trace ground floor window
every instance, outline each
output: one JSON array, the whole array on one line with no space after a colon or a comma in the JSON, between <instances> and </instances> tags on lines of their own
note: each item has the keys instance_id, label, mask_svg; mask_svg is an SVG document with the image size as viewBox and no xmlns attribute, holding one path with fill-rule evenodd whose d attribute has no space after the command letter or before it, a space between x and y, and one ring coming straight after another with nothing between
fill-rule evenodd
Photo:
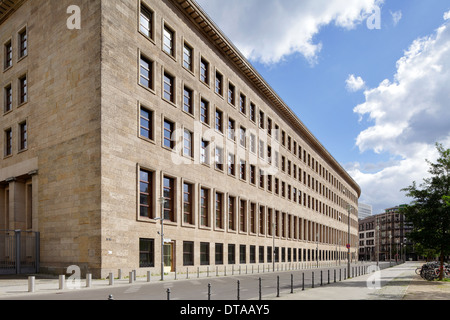
<instances>
[{"instance_id":1,"label":"ground floor window","mask_svg":"<svg viewBox=\"0 0 450 320\"><path fill-rule=\"evenodd\" d=\"M183 265L186 266L190 266L194 265L194 242L189 241L185 241L184 243L183 241Z\"/></svg>"},{"instance_id":2,"label":"ground floor window","mask_svg":"<svg viewBox=\"0 0 450 320\"><path fill-rule=\"evenodd\" d=\"M200 243L200 261L201 265L208 265L210 264L209 249L210 246L209 243L202 243L204 242Z\"/></svg>"},{"instance_id":3,"label":"ground floor window","mask_svg":"<svg viewBox=\"0 0 450 320\"><path fill-rule=\"evenodd\" d=\"M140 260L139 265L141 268L150 267L154 267L154 239L142 239L142 237L139 241L139 246L140 254L139 258Z\"/></svg>"}]
</instances>

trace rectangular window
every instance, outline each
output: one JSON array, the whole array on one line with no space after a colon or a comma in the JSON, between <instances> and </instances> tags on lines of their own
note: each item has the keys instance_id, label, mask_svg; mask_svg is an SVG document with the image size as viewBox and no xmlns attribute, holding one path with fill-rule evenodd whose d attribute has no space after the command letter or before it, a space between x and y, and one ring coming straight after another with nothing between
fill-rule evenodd
<instances>
[{"instance_id":1,"label":"rectangular window","mask_svg":"<svg viewBox=\"0 0 450 320\"><path fill-rule=\"evenodd\" d=\"M215 168L219 170L223 170L223 153L223 149L219 147L216 147L215 150Z\"/></svg>"},{"instance_id":2,"label":"rectangular window","mask_svg":"<svg viewBox=\"0 0 450 320\"><path fill-rule=\"evenodd\" d=\"M20 32L19 33L19 59L27 55L28 45L28 41L27 30L25 29Z\"/></svg>"},{"instance_id":3,"label":"rectangular window","mask_svg":"<svg viewBox=\"0 0 450 320\"><path fill-rule=\"evenodd\" d=\"M193 58L193 50L190 46L185 43L183 49L183 65L187 70L192 71L193 71L192 56Z\"/></svg>"},{"instance_id":4,"label":"rectangular window","mask_svg":"<svg viewBox=\"0 0 450 320\"><path fill-rule=\"evenodd\" d=\"M219 110L216 109L215 116L215 129L220 132L223 133L223 113Z\"/></svg>"},{"instance_id":5,"label":"rectangular window","mask_svg":"<svg viewBox=\"0 0 450 320\"><path fill-rule=\"evenodd\" d=\"M228 174L234 176L235 176L235 158L234 154L230 153L228 155Z\"/></svg>"},{"instance_id":6,"label":"rectangular window","mask_svg":"<svg viewBox=\"0 0 450 320\"><path fill-rule=\"evenodd\" d=\"M174 133L175 127L174 123L171 122L167 120L165 120L164 123L164 142L163 144L164 146L173 150L175 147L175 140Z\"/></svg>"},{"instance_id":7,"label":"rectangular window","mask_svg":"<svg viewBox=\"0 0 450 320\"><path fill-rule=\"evenodd\" d=\"M251 121L256 122L256 106L252 103L250 103L250 120L253 120Z\"/></svg>"},{"instance_id":8,"label":"rectangular window","mask_svg":"<svg viewBox=\"0 0 450 320\"><path fill-rule=\"evenodd\" d=\"M10 41L6 43L4 49L4 69L6 69L12 66L12 45L11 41Z\"/></svg>"},{"instance_id":9,"label":"rectangular window","mask_svg":"<svg viewBox=\"0 0 450 320\"><path fill-rule=\"evenodd\" d=\"M202 139L201 141L200 158L201 163L209 165L210 163L209 157L210 153L209 148L209 142L205 140Z\"/></svg>"},{"instance_id":10,"label":"rectangular window","mask_svg":"<svg viewBox=\"0 0 450 320\"><path fill-rule=\"evenodd\" d=\"M184 213L183 211L184 217L184 222L189 224L193 224L193 185L188 183L184 183L183 186L183 207Z\"/></svg>"},{"instance_id":11,"label":"rectangular window","mask_svg":"<svg viewBox=\"0 0 450 320\"><path fill-rule=\"evenodd\" d=\"M265 175L264 171L260 169L259 172L259 187L264 189L265 185Z\"/></svg>"},{"instance_id":12,"label":"rectangular window","mask_svg":"<svg viewBox=\"0 0 450 320\"><path fill-rule=\"evenodd\" d=\"M240 245L240 262L241 264L245 264L246 262L246 245Z\"/></svg>"},{"instance_id":13,"label":"rectangular window","mask_svg":"<svg viewBox=\"0 0 450 320\"><path fill-rule=\"evenodd\" d=\"M186 87L184 87L183 94L183 110L186 112L190 114L194 114L193 97L193 91L190 89Z\"/></svg>"},{"instance_id":14,"label":"rectangular window","mask_svg":"<svg viewBox=\"0 0 450 320\"><path fill-rule=\"evenodd\" d=\"M154 218L153 213L153 173L145 170L140 170L139 184L140 202L140 216L150 218L150 219Z\"/></svg>"},{"instance_id":15,"label":"rectangular window","mask_svg":"<svg viewBox=\"0 0 450 320\"><path fill-rule=\"evenodd\" d=\"M172 56L174 56L174 31L173 31L166 26L164 26L163 35L163 50L168 54Z\"/></svg>"},{"instance_id":16,"label":"rectangular window","mask_svg":"<svg viewBox=\"0 0 450 320\"><path fill-rule=\"evenodd\" d=\"M143 34L149 38L153 39L153 32L152 23L153 15L152 11L147 8L146 6L142 5L141 4L140 19L140 30Z\"/></svg>"},{"instance_id":17,"label":"rectangular window","mask_svg":"<svg viewBox=\"0 0 450 320\"><path fill-rule=\"evenodd\" d=\"M240 93L239 109L241 113L245 114L246 112L246 99L245 95L241 94Z\"/></svg>"},{"instance_id":18,"label":"rectangular window","mask_svg":"<svg viewBox=\"0 0 450 320\"><path fill-rule=\"evenodd\" d=\"M141 239L143 238L139 239L139 267L141 268L145 268L154 267L154 253L155 255L154 246L154 239Z\"/></svg>"},{"instance_id":19,"label":"rectangular window","mask_svg":"<svg viewBox=\"0 0 450 320\"><path fill-rule=\"evenodd\" d=\"M254 165L250 165L250 183L252 184L256 184L256 167Z\"/></svg>"},{"instance_id":20,"label":"rectangular window","mask_svg":"<svg viewBox=\"0 0 450 320\"><path fill-rule=\"evenodd\" d=\"M236 198L234 197L228 197L228 229L231 230L235 230L235 205L236 207L235 200Z\"/></svg>"},{"instance_id":21,"label":"rectangular window","mask_svg":"<svg viewBox=\"0 0 450 320\"><path fill-rule=\"evenodd\" d=\"M19 78L19 105L24 103L28 101L28 90L27 77L26 75Z\"/></svg>"},{"instance_id":22,"label":"rectangular window","mask_svg":"<svg viewBox=\"0 0 450 320\"><path fill-rule=\"evenodd\" d=\"M233 105L235 105L235 86L233 84L229 83L228 94L228 103L229 103Z\"/></svg>"},{"instance_id":23,"label":"rectangular window","mask_svg":"<svg viewBox=\"0 0 450 320\"><path fill-rule=\"evenodd\" d=\"M6 130L5 131L5 156L9 156L12 155L12 129L10 128Z\"/></svg>"},{"instance_id":24,"label":"rectangular window","mask_svg":"<svg viewBox=\"0 0 450 320\"><path fill-rule=\"evenodd\" d=\"M265 234L265 207L261 206L259 208L259 230L260 234Z\"/></svg>"},{"instance_id":25,"label":"rectangular window","mask_svg":"<svg viewBox=\"0 0 450 320\"><path fill-rule=\"evenodd\" d=\"M205 123L205 124L209 125L210 120L209 119L209 102L204 99L201 99L200 106L200 118L201 122Z\"/></svg>"},{"instance_id":26,"label":"rectangular window","mask_svg":"<svg viewBox=\"0 0 450 320\"><path fill-rule=\"evenodd\" d=\"M240 166L239 170L240 168L239 175L240 179L246 181L246 161L244 160L240 160Z\"/></svg>"},{"instance_id":27,"label":"rectangular window","mask_svg":"<svg viewBox=\"0 0 450 320\"><path fill-rule=\"evenodd\" d=\"M210 251L209 253L210 247L210 245L211 244L202 242L201 244L200 242L200 264L203 265L209 265L210 263Z\"/></svg>"},{"instance_id":28,"label":"rectangular window","mask_svg":"<svg viewBox=\"0 0 450 320\"><path fill-rule=\"evenodd\" d=\"M208 62L203 58L201 58L200 67L200 80L204 83L209 85L209 62Z\"/></svg>"},{"instance_id":29,"label":"rectangular window","mask_svg":"<svg viewBox=\"0 0 450 320\"><path fill-rule=\"evenodd\" d=\"M250 263L256 263L256 246L252 245L251 244L249 251L249 255Z\"/></svg>"},{"instance_id":30,"label":"rectangular window","mask_svg":"<svg viewBox=\"0 0 450 320\"><path fill-rule=\"evenodd\" d=\"M174 95L175 89L175 81L174 83L175 78L167 73L164 73L163 79L164 85L163 83L164 90L163 95L164 99L165 99L173 103L175 103L175 93Z\"/></svg>"},{"instance_id":31,"label":"rectangular window","mask_svg":"<svg viewBox=\"0 0 450 320\"><path fill-rule=\"evenodd\" d=\"M168 177L164 177L163 180L163 197L165 201L163 210L164 212L164 219L167 220L175 222L175 206L174 208L175 202L175 179Z\"/></svg>"},{"instance_id":32,"label":"rectangular window","mask_svg":"<svg viewBox=\"0 0 450 320\"><path fill-rule=\"evenodd\" d=\"M12 100L13 96L12 91L12 87L13 86L9 85L4 88L4 111L5 113L8 112L12 110Z\"/></svg>"},{"instance_id":33,"label":"rectangular window","mask_svg":"<svg viewBox=\"0 0 450 320\"><path fill-rule=\"evenodd\" d=\"M223 249L223 244L219 243L216 243L215 246L215 264L218 265L222 265L223 263L223 253L224 247Z\"/></svg>"},{"instance_id":34,"label":"rectangular window","mask_svg":"<svg viewBox=\"0 0 450 320\"><path fill-rule=\"evenodd\" d=\"M140 62L140 84L145 87L151 89L153 88L152 77L152 70L153 64L150 60L145 57L141 55Z\"/></svg>"},{"instance_id":35,"label":"rectangular window","mask_svg":"<svg viewBox=\"0 0 450 320\"><path fill-rule=\"evenodd\" d=\"M193 133L188 130L185 129L184 131L183 154L188 157L193 157Z\"/></svg>"},{"instance_id":36,"label":"rectangular window","mask_svg":"<svg viewBox=\"0 0 450 320\"><path fill-rule=\"evenodd\" d=\"M194 264L194 242L190 241L184 241L183 244L183 265L186 266L193 266Z\"/></svg>"},{"instance_id":37,"label":"rectangular window","mask_svg":"<svg viewBox=\"0 0 450 320\"><path fill-rule=\"evenodd\" d=\"M244 148L246 148L246 129L244 127L240 127L239 138L240 145Z\"/></svg>"},{"instance_id":38,"label":"rectangular window","mask_svg":"<svg viewBox=\"0 0 450 320\"><path fill-rule=\"evenodd\" d=\"M200 225L203 226L209 226L209 190L204 188L201 188L200 193Z\"/></svg>"},{"instance_id":39,"label":"rectangular window","mask_svg":"<svg viewBox=\"0 0 450 320\"><path fill-rule=\"evenodd\" d=\"M215 83L215 92L220 95L222 96L223 94L223 75L218 72L216 72Z\"/></svg>"},{"instance_id":40,"label":"rectangular window","mask_svg":"<svg viewBox=\"0 0 450 320\"><path fill-rule=\"evenodd\" d=\"M228 138L231 140L235 141L235 132L236 128L235 125L235 121L233 119L229 118L228 121Z\"/></svg>"},{"instance_id":41,"label":"rectangular window","mask_svg":"<svg viewBox=\"0 0 450 320\"><path fill-rule=\"evenodd\" d=\"M250 232L252 233L256 233L256 205L255 203L251 203L250 206Z\"/></svg>"},{"instance_id":42,"label":"rectangular window","mask_svg":"<svg viewBox=\"0 0 450 320\"><path fill-rule=\"evenodd\" d=\"M153 127L152 129L153 123L153 112L143 107L141 107L140 112L140 136L147 139L152 140L154 139L153 134Z\"/></svg>"},{"instance_id":43,"label":"rectangular window","mask_svg":"<svg viewBox=\"0 0 450 320\"><path fill-rule=\"evenodd\" d=\"M235 255L236 249L234 244L228 244L228 264L234 264L236 263L236 259Z\"/></svg>"},{"instance_id":44,"label":"rectangular window","mask_svg":"<svg viewBox=\"0 0 450 320\"><path fill-rule=\"evenodd\" d=\"M265 117L263 112L261 110L259 113L259 127L262 129L264 129Z\"/></svg>"},{"instance_id":45,"label":"rectangular window","mask_svg":"<svg viewBox=\"0 0 450 320\"><path fill-rule=\"evenodd\" d=\"M244 200L240 200L239 217L239 222L240 226L239 230L242 232L246 232L247 230L247 202Z\"/></svg>"},{"instance_id":46,"label":"rectangular window","mask_svg":"<svg viewBox=\"0 0 450 320\"><path fill-rule=\"evenodd\" d=\"M28 146L28 135L27 124L28 123L24 122L20 124L19 125L20 136L19 145L19 151L26 150Z\"/></svg>"},{"instance_id":47,"label":"rectangular window","mask_svg":"<svg viewBox=\"0 0 450 320\"><path fill-rule=\"evenodd\" d=\"M223 228L223 194L219 193L216 193L215 198L215 224L216 228Z\"/></svg>"}]
</instances>

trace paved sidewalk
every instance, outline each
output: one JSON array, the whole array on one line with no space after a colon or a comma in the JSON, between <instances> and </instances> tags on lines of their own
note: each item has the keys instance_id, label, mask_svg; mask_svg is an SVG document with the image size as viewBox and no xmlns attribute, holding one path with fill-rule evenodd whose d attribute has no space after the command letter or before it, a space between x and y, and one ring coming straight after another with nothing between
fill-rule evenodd
<instances>
[{"instance_id":1,"label":"paved sidewalk","mask_svg":"<svg viewBox=\"0 0 450 320\"><path fill-rule=\"evenodd\" d=\"M423 264L419 262L409 262L369 274L339 282L313 288L307 288L303 291L294 292L293 294L285 294L279 297L274 296L264 297L268 300L450 300L450 282L428 282L415 274L415 269Z\"/></svg>"}]
</instances>

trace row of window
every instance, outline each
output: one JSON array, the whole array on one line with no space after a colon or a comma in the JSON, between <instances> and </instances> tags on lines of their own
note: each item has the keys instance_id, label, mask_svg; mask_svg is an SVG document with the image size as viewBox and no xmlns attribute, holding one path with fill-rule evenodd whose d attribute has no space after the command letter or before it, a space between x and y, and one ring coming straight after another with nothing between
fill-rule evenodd
<instances>
[{"instance_id":1,"label":"row of window","mask_svg":"<svg viewBox=\"0 0 450 320\"><path fill-rule=\"evenodd\" d=\"M25 121L18 124L18 152L21 152L27 150L28 146L28 129L27 122ZM4 130L4 157L8 157L12 155L13 153L13 137L14 133L12 127L10 127Z\"/></svg>"},{"instance_id":2,"label":"row of window","mask_svg":"<svg viewBox=\"0 0 450 320\"><path fill-rule=\"evenodd\" d=\"M230 265L241 264L268 263L277 262L297 262L322 261L332 261L345 258L345 252L338 252L335 250L330 250L282 247L275 247L274 252L272 246L260 246L240 244L241 245L231 244L200 242L199 248L200 265L222 265L226 264ZM139 241L139 256L140 262L139 264L141 268L150 267L155 267L155 240L142 238ZM195 262L195 243L192 241L183 241L183 266L194 266ZM211 249L213 249L214 261L211 256Z\"/></svg>"},{"instance_id":3,"label":"row of window","mask_svg":"<svg viewBox=\"0 0 450 320\"><path fill-rule=\"evenodd\" d=\"M235 107L237 103L240 113L246 116L248 111L250 120L255 123L259 114L259 128L266 130L269 137L273 135L276 141L280 141L280 131L281 133L281 145L285 147L313 170L355 202L357 201L356 196L344 188L342 184L316 160L283 130L268 117L267 118L262 110L257 111L255 104L247 101L246 95L238 91L233 83L229 80L226 100ZM224 112L220 109L210 110L209 102L205 98L200 98L200 121L209 126L210 112L214 112L214 125L215 130L224 134L225 120ZM155 12L142 2L140 10L140 22L139 32L154 42ZM164 20L162 26L162 51L176 60L176 53L177 39L175 30ZM140 85L154 91L154 62L141 53L140 62ZM163 83L162 98L176 105L176 77L164 69L162 77ZM182 63L183 68L195 75L194 60L194 49L187 41L183 40ZM194 91L184 84L183 89L183 111L190 114L194 115ZM210 80L211 66L205 58L201 55L199 69L199 80L210 87ZM224 98L224 75L219 71L215 69L214 92ZM240 137L246 129L242 127L237 128L235 120L228 118L228 138L235 140L235 132L240 131ZM256 139L249 144L254 151L257 144ZM265 152L264 147L260 149L261 155ZM241 146L246 143L241 139Z\"/></svg>"},{"instance_id":4,"label":"row of window","mask_svg":"<svg viewBox=\"0 0 450 320\"><path fill-rule=\"evenodd\" d=\"M212 228L216 230L226 230L236 232L272 236L309 241L316 241L329 244L336 244L339 238L345 237L344 233L334 228L311 221L230 195L201 186L196 190L195 184L187 181L182 181L182 198L180 202L181 207L183 225L197 225L203 228ZM155 178L155 173L151 171L140 169L139 180L139 217L152 219L156 217L154 210L156 209L155 202L156 196L154 191L156 183ZM162 208L165 221L178 223L177 210L177 179L164 174L162 183L164 204ZM199 222L195 221L198 215Z\"/></svg>"},{"instance_id":5,"label":"row of window","mask_svg":"<svg viewBox=\"0 0 450 320\"><path fill-rule=\"evenodd\" d=\"M17 62L26 56L27 56L28 52L28 36L26 27L22 28L17 34ZM13 43L12 39L10 39L4 44L4 48L3 69L6 70L13 66Z\"/></svg>"}]
</instances>

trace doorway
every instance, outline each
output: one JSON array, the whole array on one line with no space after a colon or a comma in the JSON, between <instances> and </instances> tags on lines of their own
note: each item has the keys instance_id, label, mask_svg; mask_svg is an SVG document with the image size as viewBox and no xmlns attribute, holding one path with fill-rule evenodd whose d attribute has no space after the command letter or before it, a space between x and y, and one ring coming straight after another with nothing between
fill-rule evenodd
<instances>
[{"instance_id":1,"label":"doorway","mask_svg":"<svg viewBox=\"0 0 450 320\"><path fill-rule=\"evenodd\" d=\"M166 273L175 271L174 270L174 258L173 260L174 252L174 243L165 243L164 246L164 272Z\"/></svg>"}]
</instances>

